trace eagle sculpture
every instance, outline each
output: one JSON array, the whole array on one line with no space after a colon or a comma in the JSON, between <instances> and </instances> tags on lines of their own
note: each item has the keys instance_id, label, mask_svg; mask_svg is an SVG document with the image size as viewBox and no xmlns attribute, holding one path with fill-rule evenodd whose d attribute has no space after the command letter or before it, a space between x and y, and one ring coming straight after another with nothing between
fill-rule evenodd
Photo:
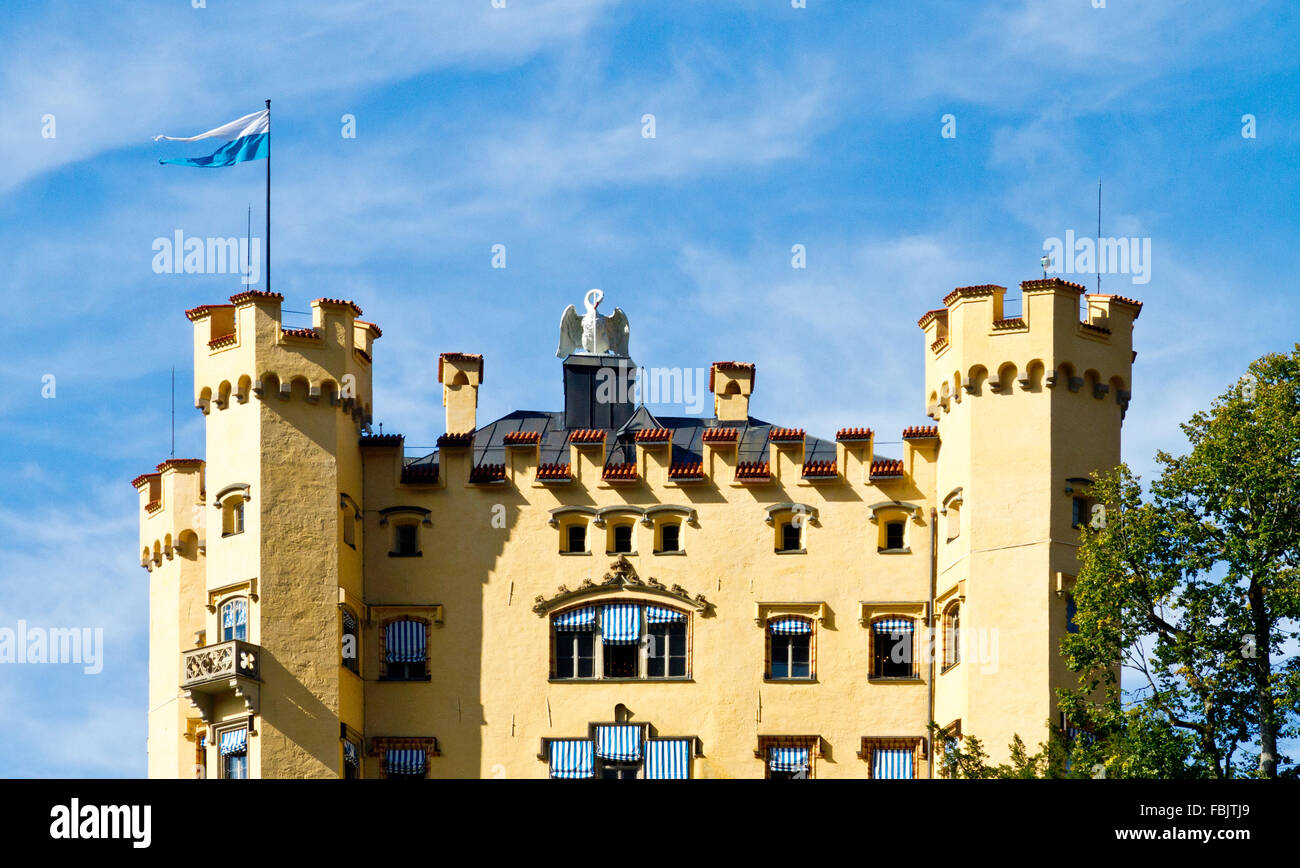
<instances>
[{"instance_id":1,"label":"eagle sculpture","mask_svg":"<svg viewBox=\"0 0 1300 868\"><path fill-rule=\"evenodd\" d=\"M603 298L603 292L599 289L592 289L584 296L585 314L579 318L574 305L570 304L563 313L560 328L560 339L556 357L564 358L575 353L602 355L607 353L620 356L628 356L629 328L627 316L620 308L615 308L613 315L605 317L596 311Z\"/></svg>"}]
</instances>

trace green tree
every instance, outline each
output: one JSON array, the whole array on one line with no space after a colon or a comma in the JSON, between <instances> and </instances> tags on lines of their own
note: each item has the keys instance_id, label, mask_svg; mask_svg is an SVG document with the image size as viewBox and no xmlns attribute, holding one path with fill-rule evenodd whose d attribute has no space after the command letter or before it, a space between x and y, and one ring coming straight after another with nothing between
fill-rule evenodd
<instances>
[{"instance_id":1,"label":"green tree","mask_svg":"<svg viewBox=\"0 0 1300 868\"><path fill-rule=\"evenodd\" d=\"M1147 495L1126 465L1096 478L1093 495L1105 508L1103 521L1083 532L1080 573L1074 587L1077 632L1064 637L1061 651L1080 678L1079 689L1059 692L1062 706L1073 723L1092 731L1093 741L1081 752L1127 776L1278 777L1278 739L1296 733L1297 699L1300 695L1300 660L1283 652L1286 641L1295 638L1300 609L1300 347L1290 354L1271 354L1252 363L1246 376L1183 426L1191 449L1184 455L1157 454L1162 471ZM1117 661L1140 674L1143 685L1125 703ZM1258 741L1258 756L1237 758L1237 753Z\"/></svg>"}]
</instances>

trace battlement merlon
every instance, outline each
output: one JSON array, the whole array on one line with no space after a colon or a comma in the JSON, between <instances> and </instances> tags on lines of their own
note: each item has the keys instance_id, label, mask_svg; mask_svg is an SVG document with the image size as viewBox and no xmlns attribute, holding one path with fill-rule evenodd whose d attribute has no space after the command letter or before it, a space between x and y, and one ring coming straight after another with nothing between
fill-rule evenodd
<instances>
[{"instance_id":1,"label":"battlement merlon","mask_svg":"<svg viewBox=\"0 0 1300 868\"><path fill-rule=\"evenodd\" d=\"M439 355L438 380L443 386L443 404L446 409L446 434L472 433L477 429L476 414L479 387L483 381L483 355L458 352L444 352Z\"/></svg>"},{"instance_id":2,"label":"battlement merlon","mask_svg":"<svg viewBox=\"0 0 1300 868\"><path fill-rule=\"evenodd\" d=\"M1133 324L1141 310L1142 303L1119 295L1087 294L1084 286L1056 278L1022 281L1023 310L1019 317L1005 317L1003 307L1005 286L985 285L956 288L943 299L944 307L926 312L917 322L925 334L927 413L933 417L948 402L961 402L963 393L976 395L982 381L998 385L993 391L1006 391L1016 382L1025 390L1054 386L1060 375L1069 381L1086 375L1114 390L1116 399L1131 392Z\"/></svg>"},{"instance_id":3,"label":"battlement merlon","mask_svg":"<svg viewBox=\"0 0 1300 868\"><path fill-rule=\"evenodd\" d=\"M155 471L137 476L131 483L139 492L141 566L151 570L173 557L191 542L200 547L205 544L205 462L201 459L170 459L157 465Z\"/></svg>"},{"instance_id":4,"label":"battlement merlon","mask_svg":"<svg viewBox=\"0 0 1300 868\"><path fill-rule=\"evenodd\" d=\"M245 403L251 392L264 396L266 387L286 398L291 394L293 381L302 381L308 399L316 399L327 392L333 404L351 398L346 409L370 407L373 341L383 334L378 326L360 319L361 309L351 301L323 298L312 301L312 327L287 329L282 326L280 294L251 289L230 297L230 304L204 305L185 312L194 325L195 406L207 413L212 403L224 409L232 398Z\"/></svg>"}]
</instances>

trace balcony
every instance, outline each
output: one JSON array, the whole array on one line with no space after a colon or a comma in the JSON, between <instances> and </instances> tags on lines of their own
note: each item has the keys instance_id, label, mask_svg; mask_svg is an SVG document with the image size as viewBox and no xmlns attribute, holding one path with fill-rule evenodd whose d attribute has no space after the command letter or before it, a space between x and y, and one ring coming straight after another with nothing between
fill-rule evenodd
<instances>
[{"instance_id":1,"label":"balcony","mask_svg":"<svg viewBox=\"0 0 1300 868\"><path fill-rule=\"evenodd\" d=\"M249 714L257 714L260 696L260 646L239 640L231 640L183 652L181 690L207 723L211 723L214 707L218 699L230 697L240 698Z\"/></svg>"}]
</instances>

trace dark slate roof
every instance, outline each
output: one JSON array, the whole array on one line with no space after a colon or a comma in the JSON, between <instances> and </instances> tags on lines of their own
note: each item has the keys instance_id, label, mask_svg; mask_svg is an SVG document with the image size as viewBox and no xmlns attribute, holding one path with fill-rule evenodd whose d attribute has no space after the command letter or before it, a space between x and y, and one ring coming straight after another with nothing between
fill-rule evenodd
<instances>
[{"instance_id":1,"label":"dark slate roof","mask_svg":"<svg viewBox=\"0 0 1300 868\"><path fill-rule=\"evenodd\" d=\"M767 461L770 430L780 427L751 417L744 422L734 421L719 423L715 418L654 416L642 405L621 429L606 429L606 464L634 463L636 459L634 437L642 429L668 428L672 431L672 464L702 461L702 435L706 429L717 427L735 428L739 433L739 461ZM540 433L539 458L540 463L569 463L568 438L570 431L564 426L564 412L522 411L513 412L477 429L474 435L474 466L507 463L504 437L509 433L519 431L535 431ZM805 461L834 461L836 457L836 441L807 436L805 440ZM439 463L437 450L430 454L405 461L406 465Z\"/></svg>"}]
</instances>

